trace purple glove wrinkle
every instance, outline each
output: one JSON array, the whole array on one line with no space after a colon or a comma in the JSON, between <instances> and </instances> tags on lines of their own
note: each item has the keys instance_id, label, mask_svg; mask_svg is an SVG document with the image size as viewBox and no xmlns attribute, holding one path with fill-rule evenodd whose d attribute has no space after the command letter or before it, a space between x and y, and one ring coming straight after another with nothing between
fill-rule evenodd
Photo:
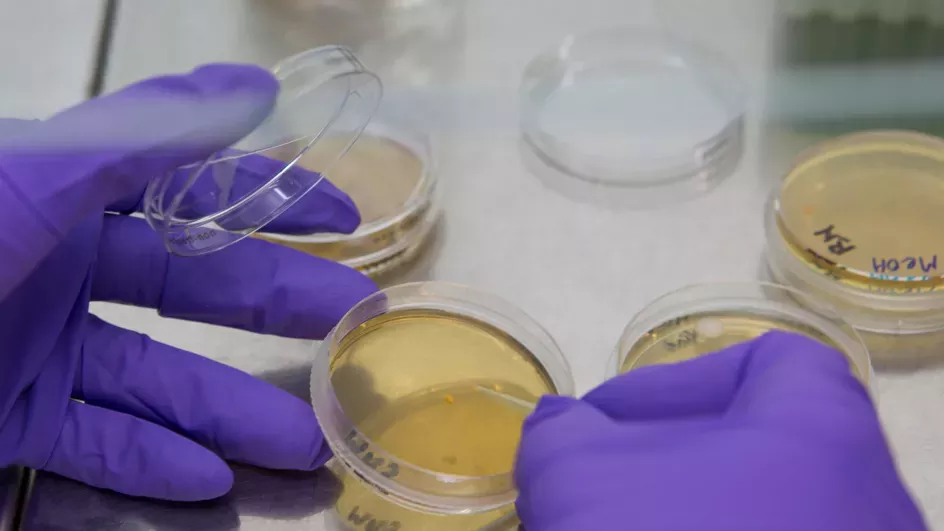
<instances>
[{"instance_id":1,"label":"purple glove wrinkle","mask_svg":"<svg viewBox=\"0 0 944 531\"><path fill-rule=\"evenodd\" d=\"M526 423L515 474L520 493L517 509L527 531L566 531L633 528L648 531L926 531L922 517L901 482L871 400L840 353L806 337L776 332L724 351L681 364L643 368L610 380L580 400L558 397L544 398Z\"/></svg>"},{"instance_id":2,"label":"purple glove wrinkle","mask_svg":"<svg viewBox=\"0 0 944 531\"><path fill-rule=\"evenodd\" d=\"M154 78L78 106L42 122L0 121L0 380L0 466L15 464L50 471L94 485L133 495L186 501L213 498L228 492L233 480L225 459L278 469L314 469L330 456L310 407L303 401L239 371L111 325L88 314L89 300L102 300L155 308L163 315L300 338L321 338L353 304L376 289L371 281L354 270L258 240L246 240L209 256L184 259L167 255L160 237L142 220L105 212L125 211L139 203L149 178L205 158L243 137L272 110L278 83L265 71L251 66L209 65L186 75ZM360 219L350 199L325 180L270 227L350 233ZM268 160L247 157L246 175L265 176Z\"/></svg>"}]
</instances>

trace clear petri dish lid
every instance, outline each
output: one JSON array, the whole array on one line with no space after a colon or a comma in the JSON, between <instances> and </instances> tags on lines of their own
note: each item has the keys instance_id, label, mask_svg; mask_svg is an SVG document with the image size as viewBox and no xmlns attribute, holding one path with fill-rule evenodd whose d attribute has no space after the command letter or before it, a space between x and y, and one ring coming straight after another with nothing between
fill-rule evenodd
<instances>
[{"instance_id":1,"label":"clear petri dish lid","mask_svg":"<svg viewBox=\"0 0 944 531\"><path fill-rule=\"evenodd\" d=\"M919 133L900 131L877 131L847 135L823 144L805 154L787 174L772 205L780 235L794 253L838 281L837 286L870 292L883 285L888 293L915 294L936 292L944 287L944 180L944 140Z\"/></svg>"},{"instance_id":2,"label":"clear petri dish lid","mask_svg":"<svg viewBox=\"0 0 944 531\"><path fill-rule=\"evenodd\" d=\"M735 170L742 152L746 91L737 69L721 55L704 46L655 30L623 28L569 36L557 46L533 59L524 73L520 91L522 140L526 165L550 186L578 199L631 207L659 205L659 200L677 200L706 193Z\"/></svg>"},{"instance_id":3,"label":"clear petri dish lid","mask_svg":"<svg viewBox=\"0 0 944 531\"><path fill-rule=\"evenodd\" d=\"M333 166L357 140L369 122L381 98L382 86L380 80L365 68L349 49L339 46L327 46L310 50L281 61L272 71L280 84L280 91L271 114L248 135L235 144L205 160L151 180L145 194L144 214L151 226L162 235L169 252L183 256L201 255L221 249L252 234L282 214L330 175ZM304 167L298 164L304 156Z\"/></svg>"}]
</instances>

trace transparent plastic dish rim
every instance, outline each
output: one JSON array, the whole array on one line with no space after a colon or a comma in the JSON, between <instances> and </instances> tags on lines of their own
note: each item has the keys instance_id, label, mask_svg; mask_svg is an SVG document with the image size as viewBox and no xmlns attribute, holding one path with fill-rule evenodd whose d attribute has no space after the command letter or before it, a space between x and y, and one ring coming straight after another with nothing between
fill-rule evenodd
<instances>
[{"instance_id":1,"label":"transparent plastic dish rim","mask_svg":"<svg viewBox=\"0 0 944 531\"><path fill-rule=\"evenodd\" d=\"M516 513L512 510L510 513L499 517L494 521L475 531L509 531L512 524L520 522ZM345 531L349 529L347 519L338 512L337 507L325 512L325 518L329 525L329 529L333 531ZM341 473L350 473L346 471Z\"/></svg>"},{"instance_id":2,"label":"transparent plastic dish rim","mask_svg":"<svg viewBox=\"0 0 944 531\"><path fill-rule=\"evenodd\" d=\"M183 190L176 195L167 209L163 209L163 195L160 188L167 180L159 178L151 181L145 193L145 205L153 205L160 216L147 215L147 220L155 230L165 234L202 228L221 219L228 217L252 204L285 176L311 146L320 140L342 114L351 96L350 91L335 114L320 131L299 135L276 144L250 150L239 155L218 157L184 166L193 169ZM260 186L232 205L202 217L183 221L174 219L173 215L178 208L183 196L197 177L207 168L220 163L260 154L264 152L305 140L307 144L289 162L264 185ZM303 68L298 64L315 56L339 53L350 59L349 69L340 71L322 79L320 85L345 77L364 76L382 92L383 88L382 81L373 73L364 68L350 49L338 45L328 45L307 50L281 60L271 70L279 79ZM259 223L241 231L223 230L235 236L222 247L228 246L256 232L283 213L323 181L326 170L306 186L305 190L275 209ZM350 142L336 156L334 162L343 157L358 139L363 129L369 122L369 118L360 131L355 132ZM371 108L366 109L368 117L373 114L379 104L379 98Z\"/></svg>"},{"instance_id":3,"label":"transparent plastic dish rim","mask_svg":"<svg viewBox=\"0 0 944 531\"><path fill-rule=\"evenodd\" d=\"M398 213L360 226L351 234L321 233L306 235L291 235L275 234L271 236L284 241L312 243L335 243L355 240L374 233L381 232L394 227L415 214L418 209L431 202L438 191L437 174L438 168L435 156L435 142L427 135L421 135L412 130L404 135L400 132L392 133L394 129L382 123L372 122L361 135L375 133L381 137L398 143L418 157L423 168L422 174L411 196ZM390 135L383 134L391 131Z\"/></svg>"},{"instance_id":4,"label":"transparent plastic dish rim","mask_svg":"<svg viewBox=\"0 0 944 531\"><path fill-rule=\"evenodd\" d=\"M600 186L608 190L628 190L634 193L682 185L702 176L707 168L717 171L728 172L723 166L740 160L741 131L748 104L748 95L741 85L743 77L736 67L722 54L696 41L668 30L642 26L611 26L569 35L554 47L544 51L529 62L522 76L519 89L520 109L519 118L522 144L529 149L545 164L569 177L587 185ZM536 101L533 92L539 87L548 85L555 69L574 67L585 69L580 61L571 65L570 49L585 45L595 45L606 41L623 42L631 49L633 43L645 42L685 58L686 68L693 70L708 83L716 99L724 105L728 124L712 135L679 150L677 154L670 157L651 159L649 163L658 165L657 169L626 168L619 178L594 176L572 165L573 155L564 150L559 154L548 152L548 140L557 141L537 125L544 106L542 101ZM715 75L699 74L699 70L714 71ZM713 176L719 182L728 175ZM559 150L567 146L561 145L554 149Z\"/></svg>"},{"instance_id":5,"label":"transparent plastic dish rim","mask_svg":"<svg viewBox=\"0 0 944 531\"><path fill-rule=\"evenodd\" d=\"M832 280L818 273L794 255L783 238L778 223L778 215L780 211L780 197L787 182L784 178L772 192L765 207L765 229L768 248L767 257L769 267L777 274L783 269L787 269L812 287L855 306L866 308L882 308L891 311L913 311L940 310L944 315L944 291L912 294L887 294L864 291ZM928 135L907 131L886 130L851 134L824 142L803 152L789 170L785 173L785 177L791 175L795 170L817 156L843 146L846 142L863 139L880 134L908 135L919 139L938 141L944 150L944 140ZM898 321L890 313L889 318L890 324ZM936 328L931 322L931 329L940 329L941 322Z\"/></svg>"},{"instance_id":6,"label":"transparent plastic dish rim","mask_svg":"<svg viewBox=\"0 0 944 531\"><path fill-rule=\"evenodd\" d=\"M624 329L607 365L606 374L607 379L619 376L621 367L632 348L648 332L674 319L708 311L729 311L745 314L755 310L760 314L765 311L776 313L816 329L836 342L837 346L846 354L859 373L866 378L868 388L874 397L874 374L869 351L858 332L841 317L839 313L826 304L818 305L819 309L832 315L824 316L805 307L799 301L813 296L791 287L767 282L720 282L688 285L658 297L649 303L633 317ZM790 302L772 300L762 295L766 290L780 292L788 297ZM659 307L666 302L673 302L665 308ZM734 297L729 293L738 293ZM748 295L752 290L755 295Z\"/></svg>"},{"instance_id":7,"label":"transparent plastic dish rim","mask_svg":"<svg viewBox=\"0 0 944 531\"><path fill-rule=\"evenodd\" d=\"M359 431L344 413L331 384L330 362L342 338L338 336L338 329L350 319L360 322L391 312L414 309L432 309L463 315L496 327L521 342L526 348L536 344L541 350L527 348L546 372L558 395L574 396L575 386L570 365L550 334L522 310L500 297L460 284L430 281L402 284L379 291L358 303L341 320L338 326L317 347L311 375L311 394L314 411L328 443L345 468L372 486L380 495L408 508L444 514L473 514L501 508L514 502L517 494L513 488L501 493L478 496L439 496L407 487L382 475L359 460L344 442L347 433L356 432L361 440L369 444L374 453L444 485L501 480L512 486L512 472L485 476L466 476L441 473L416 466L388 453ZM355 317L359 310L371 302L382 302L385 310ZM390 303L390 299L402 296L421 299L402 303ZM522 341L522 335L530 335L530 341Z\"/></svg>"}]
</instances>

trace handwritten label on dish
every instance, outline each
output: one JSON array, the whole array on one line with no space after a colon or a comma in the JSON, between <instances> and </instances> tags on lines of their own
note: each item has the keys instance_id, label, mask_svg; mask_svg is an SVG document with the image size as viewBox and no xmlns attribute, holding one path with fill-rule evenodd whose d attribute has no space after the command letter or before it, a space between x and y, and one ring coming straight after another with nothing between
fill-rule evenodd
<instances>
[{"instance_id":1,"label":"handwritten label on dish","mask_svg":"<svg viewBox=\"0 0 944 531\"><path fill-rule=\"evenodd\" d=\"M695 343L698 338L698 332L694 329L689 329L681 332L677 335L675 341L666 340L664 343L666 350L673 352Z\"/></svg>"},{"instance_id":2,"label":"handwritten label on dish","mask_svg":"<svg viewBox=\"0 0 944 531\"><path fill-rule=\"evenodd\" d=\"M370 449L370 445L365 441L363 441L356 431L351 431L345 439L347 445L361 461L371 468L377 471L387 478L395 478L399 473L399 467L397 463L391 462L384 458L375 455Z\"/></svg>"},{"instance_id":3,"label":"handwritten label on dish","mask_svg":"<svg viewBox=\"0 0 944 531\"><path fill-rule=\"evenodd\" d=\"M399 531L401 528L401 522L393 520L377 520L372 513L368 512L361 513L360 506L354 506L347 516L347 521L368 531Z\"/></svg>"},{"instance_id":4,"label":"handwritten label on dish","mask_svg":"<svg viewBox=\"0 0 944 531\"><path fill-rule=\"evenodd\" d=\"M929 257L904 257L899 259L895 258L872 258L873 271L881 274L913 271L917 272L930 273L937 270L938 264L938 256L934 255Z\"/></svg>"},{"instance_id":5,"label":"handwritten label on dish","mask_svg":"<svg viewBox=\"0 0 944 531\"><path fill-rule=\"evenodd\" d=\"M824 243L831 244L827 247L833 255L841 256L857 248L848 237L843 236L837 232L835 226L831 224L827 227L813 233L816 236L822 237Z\"/></svg>"}]
</instances>

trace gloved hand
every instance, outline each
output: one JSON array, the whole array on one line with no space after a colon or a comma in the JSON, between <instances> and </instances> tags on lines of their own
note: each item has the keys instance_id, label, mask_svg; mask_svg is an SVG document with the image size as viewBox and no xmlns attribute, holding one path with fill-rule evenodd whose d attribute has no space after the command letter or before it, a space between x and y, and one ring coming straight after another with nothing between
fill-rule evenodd
<instances>
[{"instance_id":1,"label":"gloved hand","mask_svg":"<svg viewBox=\"0 0 944 531\"><path fill-rule=\"evenodd\" d=\"M641 531L925 531L922 517L903 486L866 389L852 376L847 361L839 352L799 335L775 332L721 352L676 365L641 368L611 380L580 399L545 397L525 425L516 471L520 495L517 508L526 531L578 531L604 529L637 529Z\"/></svg>"},{"instance_id":2,"label":"gloved hand","mask_svg":"<svg viewBox=\"0 0 944 531\"><path fill-rule=\"evenodd\" d=\"M279 83L265 71L251 66L209 65L186 75L153 78L70 109L44 121L0 121L0 467L13 464L51 471L92 485L133 495L186 501L214 498L228 492L234 478L224 459L277 469L313 469L330 456L309 404L239 371L111 325L87 313L90 299L155 308L163 315L300 338L322 338L352 305L376 289L370 280L349 268L250 238L214 254L196 258L169 257L159 236L141 219L106 212L124 212L139 203L148 179L209 156L243 137L272 110ZM348 197L325 181L280 220L290 226L350 233L360 222L356 209ZM247 172L268 160L258 157Z\"/></svg>"}]
</instances>

